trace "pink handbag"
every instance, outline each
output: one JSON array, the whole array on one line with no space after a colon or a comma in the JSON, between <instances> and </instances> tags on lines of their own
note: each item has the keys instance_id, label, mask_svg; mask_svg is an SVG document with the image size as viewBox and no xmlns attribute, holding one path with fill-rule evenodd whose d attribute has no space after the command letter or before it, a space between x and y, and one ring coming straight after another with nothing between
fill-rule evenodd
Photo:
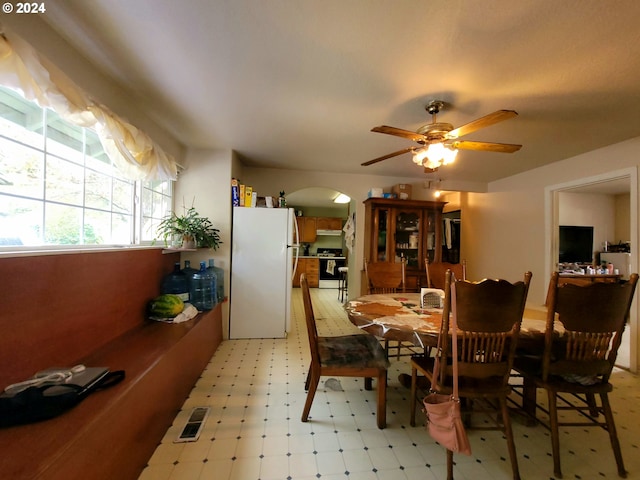
<instances>
[{"instance_id":1,"label":"pink handbag","mask_svg":"<svg viewBox=\"0 0 640 480\"><path fill-rule=\"evenodd\" d=\"M450 451L467 455L471 455L471 449L461 416L460 401L458 395L458 370L457 347L457 335L455 281L451 285L452 320L452 345L453 367L453 391L451 395L437 393L437 378L440 367L440 356L436 355L430 393L424 397L423 402L427 418L427 429L432 438ZM440 352L441 339L445 334L441 334L438 341L437 352Z\"/></svg>"}]
</instances>

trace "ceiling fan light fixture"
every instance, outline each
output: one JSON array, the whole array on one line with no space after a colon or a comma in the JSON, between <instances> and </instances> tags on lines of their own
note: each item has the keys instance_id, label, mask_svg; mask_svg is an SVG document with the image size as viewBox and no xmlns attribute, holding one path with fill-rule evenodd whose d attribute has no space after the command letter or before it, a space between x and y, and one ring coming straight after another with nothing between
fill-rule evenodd
<instances>
[{"instance_id":1,"label":"ceiling fan light fixture","mask_svg":"<svg viewBox=\"0 0 640 480\"><path fill-rule=\"evenodd\" d=\"M517 116L517 112L513 110L499 110L472 121L457 128L451 124L437 121L436 116L445 105L444 101L434 100L428 104L426 108L433 118L432 122L421 127L414 131L383 125L372 128L372 131L404 138L420 144L420 146L406 148L374 159L360 164L365 167L396 156L411 152L413 153L413 162L429 171L451 163L455 160L457 149L484 151L502 153L513 153L518 151L523 145L501 143L474 141L458 141L458 137L463 137L476 131Z\"/></svg>"},{"instance_id":2,"label":"ceiling fan light fixture","mask_svg":"<svg viewBox=\"0 0 640 480\"><path fill-rule=\"evenodd\" d=\"M414 151L412 161L418 165L431 169L435 169L443 165L447 165L454 162L458 151L457 149L452 149L442 143L432 143L425 147L415 150Z\"/></svg>"},{"instance_id":3,"label":"ceiling fan light fixture","mask_svg":"<svg viewBox=\"0 0 640 480\"><path fill-rule=\"evenodd\" d=\"M416 165L421 166L422 166L424 161L427 156L427 151L428 151L427 147L422 147L413 150L412 160Z\"/></svg>"}]
</instances>

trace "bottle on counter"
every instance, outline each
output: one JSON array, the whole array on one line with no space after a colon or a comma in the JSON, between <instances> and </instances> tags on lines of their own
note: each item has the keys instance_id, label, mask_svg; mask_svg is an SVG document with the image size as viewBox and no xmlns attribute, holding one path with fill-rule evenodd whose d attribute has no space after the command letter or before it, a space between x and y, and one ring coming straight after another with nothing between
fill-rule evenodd
<instances>
[{"instance_id":1,"label":"bottle on counter","mask_svg":"<svg viewBox=\"0 0 640 480\"><path fill-rule=\"evenodd\" d=\"M207 270L206 264L203 260L200 264L200 270L193 274L191 278L190 295L190 303L200 311L213 309L217 303L216 282L216 277L214 273Z\"/></svg>"},{"instance_id":2,"label":"bottle on counter","mask_svg":"<svg viewBox=\"0 0 640 480\"><path fill-rule=\"evenodd\" d=\"M184 268L181 270L185 276L187 281L187 287L189 292L191 293L191 282L193 274L198 272L198 270L191 267L191 264L189 260L185 260L184 263Z\"/></svg>"},{"instance_id":3,"label":"bottle on counter","mask_svg":"<svg viewBox=\"0 0 640 480\"><path fill-rule=\"evenodd\" d=\"M181 271L179 262L174 263L174 269L172 273L164 277L161 287L161 294L173 294L179 296L184 302L188 302L190 298L188 283L186 275Z\"/></svg>"},{"instance_id":4,"label":"bottle on counter","mask_svg":"<svg viewBox=\"0 0 640 480\"><path fill-rule=\"evenodd\" d=\"M214 259L208 259L209 265L207 269L208 271L213 272L216 277L216 283L217 303L220 303L224 301L224 271L222 268L215 266Z\"/></svg>"}]
</instances>

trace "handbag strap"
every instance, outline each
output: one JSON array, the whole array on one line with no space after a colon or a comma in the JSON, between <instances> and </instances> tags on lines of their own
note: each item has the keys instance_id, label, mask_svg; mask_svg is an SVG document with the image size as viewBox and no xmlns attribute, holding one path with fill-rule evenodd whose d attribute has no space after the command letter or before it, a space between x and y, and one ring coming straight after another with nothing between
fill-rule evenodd
<instances>
[{"instance_id":1,"label":"handbag strap","mask_svg":"<svg viewBox=\"0 0 640 480\"><path fill-rule=\"evenodd\" d=\"M450 296L451 313L452 345L453 367L453 389L452 396L454 399L458 399L458 358L457 351L458 347L457 336L457 317L455 285L455 277L452 271L451 273ZM441 345L442 339L445 335L448 336L448 332L443 332L441 329L436 350L437 354L434 363L434 368L432 376L431 389L432 393L437 391L437 379L440 370L441 350Z\"/></svg>"}]
</instances>

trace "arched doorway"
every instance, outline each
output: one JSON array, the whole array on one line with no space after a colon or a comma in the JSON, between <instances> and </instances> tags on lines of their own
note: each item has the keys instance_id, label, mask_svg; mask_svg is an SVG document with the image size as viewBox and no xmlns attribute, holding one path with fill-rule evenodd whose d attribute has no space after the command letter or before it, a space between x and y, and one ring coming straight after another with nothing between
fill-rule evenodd
<instances>
[{"instance_id":1,"label":"arched doorway","mask_svg":"<svg viewBox=\"0 0 640 480\"><path fill-rule=\"evenodd\" d=\"M337 290L340 285L341 273L340 268L348 265L349 251L343 228L349 217L351 208L349 199L336 190L324 187L309 187L292 192L286 195L287 206L296 210L300 233L301 253L299 267L294 275L293 287L299 285L296 280L300 273L306 272L310 287Z\"/></svg>"}]
</instances>

